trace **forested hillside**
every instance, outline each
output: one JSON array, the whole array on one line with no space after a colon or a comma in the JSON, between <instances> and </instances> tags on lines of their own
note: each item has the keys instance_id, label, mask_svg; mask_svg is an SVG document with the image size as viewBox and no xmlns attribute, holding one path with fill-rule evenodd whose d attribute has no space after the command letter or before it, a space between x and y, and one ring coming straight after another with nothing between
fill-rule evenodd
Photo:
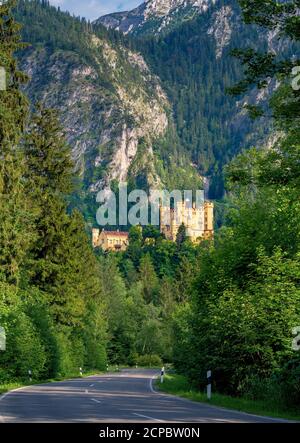
<instances>
[{"instance_id":1,"label":"forested hillside","mask_svg":"<svg viewBox=\"0 0 300 443\"><path fill-rule=\"evenodd\" d=\"M178 23L174 30L154 37L131 36L105 29L102 25L91 25L83 20L78 20L49 6L47 2L20 0L16 12L17 18L23 25L22 37L29 43L28 49L20 54L22 67L32 79L25 88L33 103L41 100L47 106L58 108L80 177L80 189L76 192L75 205L79 206L91 223L95 209L95 192L125 180L139 187L194 188L201 185L201 177L205 176L210 198L222 198L224 193L223 167L241 150L267 138L270 132L270 125L252 121L241 104L264 104L267 94L252 90L246 97L232 98L226 94L226 89L235 83L241 75L241 65L229 54L232 48L259 45L260 50L269 49L284 52L295 52L291 42L278 44L276 33L263 33L254 25L248 28L242 23L240 9L235 0L217 2L191 19Z\"/></svg>"},{"instance_id":2,"label":"forested hillside","mask_svg":"<svg viewBox=\"0 0 300 443\"><path fill-rule=\"evenodd\" d=\"M144 189L163 187L174 189L190 189L202 186L202 179L195 167L190 164L189 156L182 149L176 130L169 101L161 86L159 78L152 73L140 53L133 50L129 42L125 45L123 36L115 32L109 32L102 26L92 28L86 21L77 19L68 14L59 11L46 2L21 0L17 4L16 17L23 24L22 35L28 46L26 50L18 53L21 66L30 78L24 89L30 98L33 105L40 100L46 107L53 107L59 110L60 120L72 149L72 156L79 181L77 190L74 195L74 205L80 208L91 225L95 223L96 197L98 190L115 188L119 182L128 181L130 188L138 187Z\"/></svg>"}]
</instances>

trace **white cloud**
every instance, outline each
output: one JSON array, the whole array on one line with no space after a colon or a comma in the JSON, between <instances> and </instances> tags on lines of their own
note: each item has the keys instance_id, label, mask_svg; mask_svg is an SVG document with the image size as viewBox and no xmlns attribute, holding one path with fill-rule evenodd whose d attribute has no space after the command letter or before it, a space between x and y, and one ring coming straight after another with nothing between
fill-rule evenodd
<instances>
[{"instance_id":1,"label":"white cloud","mask_svg":"<svg viewBox=\"0 0 300 443\"><path fill-rule=\"evenodd\" d=\"M66 10L75 15L85 17L89 19L93 20L103 15L113 12L128 10L130 10L139 5L144 0L84 0L86 1L78 0L50 0L51 4L57 7L59 6L62 10Z\"/></svg>"}]
</instances>

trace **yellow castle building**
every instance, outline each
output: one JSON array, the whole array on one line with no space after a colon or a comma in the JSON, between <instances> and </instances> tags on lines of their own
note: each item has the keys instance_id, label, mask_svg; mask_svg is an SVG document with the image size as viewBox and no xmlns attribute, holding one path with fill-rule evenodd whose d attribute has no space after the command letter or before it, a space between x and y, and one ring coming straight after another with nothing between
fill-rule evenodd
<instances>
[{"instance_id":1,"label":"yellow castle building","mask_svg":"<svg viewBox=\"0 0 300 443\"><path fill-rule=\"evenodd\" d=\"M187 235L194 244L206 239L212 239L214 235L214 203L207 201L200 207L196 207L195 203L192 205L188 202L183 201L177 203L175 208L171 209L168 207L160 206L160 231L164 234L166 238L172 241L176 241L178 230L182 224L185 226Z\"/></svg>"},{"instance_id":2,"label":"yellow castle building","mask_svg":"<svg viewBox=\"0 0 300 443\"><path fill-rule=\"evenodd\" d=\"M125 251L128 246L128 239L129 235L128 232L114 231L110 231L102 230L95 228L92 231L92 243L94 248L101 247L105 251Z\"/></svg>"},{"instance_id":3,"label":"yellow castle building","mask_svg":"<svg viewBox=\"0 0 300 443\"><path fill-rule=\"evenodd\" d=\"M175 208L171 210L169 206L160 206L160 232L164 234L167 240L176 241L179 228L183 224L186 230L186 234L193 243L198 243L203 240L212 239L214 235L214 203L206 201L198 208L195 204L191 205L190 202L183 201L177 203ZM129 243L129 233L127 232L102 230L95 228L92 231L92 243L94 248L100 247L105 251L125 251Z\"/></svg>"}]
</instances>

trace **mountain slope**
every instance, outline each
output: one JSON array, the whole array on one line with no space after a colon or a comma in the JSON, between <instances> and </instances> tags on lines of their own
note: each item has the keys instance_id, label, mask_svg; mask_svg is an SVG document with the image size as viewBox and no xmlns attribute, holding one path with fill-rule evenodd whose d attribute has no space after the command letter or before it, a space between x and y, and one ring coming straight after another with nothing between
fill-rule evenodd
<instances>
[{"instance_id":1,"label":"mountain slope","mask_svg":"<svg viewBox=\"0 0 300 443\"><path fill-rule=\"evenodd\" d=\"M182 21L173 28L154 36L126 35L98 24L92 26L57 10L44 2L20 0L16 18L24 24L23 36L31 45L20 57L21 64L31 78L26 90L32 99L59 109L80 178L81 190L77 192L76 202L94 221L95 209L95 193L101 189L116 188L119 181L127 180L132 187L147 188L162 186L172 189L194 189L200 186L203 176L211 199L220 198L224 195L223 167L240 151L266 138L271 128L267 119L255 123L250 120L243 105L247 103L263 103L269 91L255 91L240 100L234 99L226 94L226 89L242 77L241 65L230 56L231 48L252 46L261 50L294 51L279 42L275 31L264 37L255 26L243 26L236 0L215 0L205 12L204 2L200 2L204 9L191 20ZM159 0L151 5L172 5L176 3ZM186 7L196 7L191 3L185 3ZM270 89L277 85L269 84Z\"/></svg>"},{"instance_id":2,"label":"mountain slope","mask_svg":"<svg viewBox=\"0 0 300 443\"><path fill-rule=\"evenodd\" d=\"M106 15L97 19L94 23L103 25L109 28L121 31L125 34L130 33L135 35L142 34L154 34L169 30L181 22L192 19L197 15L207 11L217 0L149 0L131 11L121 12Z\"/></svg>"},{"instance_id":3,"label":"mountain slope","mask_svg":"<svg viewBox=\"0 0 300 443\"><path fill-rule=\"evenodd\" d=\"M46 106L58 109L82 184L81 195L89 201L87 211L95 215L93 203L97 191L110 188L120 182L129 181L131 185L146 188L177 185L184 188L185 177L192 178L194 183L200 182L200 178L183 153L179 154L177 150L176 132L172 119L170 103L161 87L159 79L152 73L141 55L125 47L118 36L108 34L104 27L93 31L86 22L77 20L65 13L60 12L51 7L35 2L21 1L17 11L17 18L24 23L24 39L32 45L20 55L21 66L30 77L30 81L26 87L26 92L34 102L40 101ZM163 146L164 154L160 153ZM175 141L167 143L168 139Z\"/></svg>"},{"instance_id":4,"label":"mountain slope","mask_svg":"<svg viewBox=\"0 0 300 443\"><path fill-rule=\"evenodd\" d=\"M258 51L292 52L297 50L278 38L277 30L264 34L257 26L245 26L242 20L240 8L236 0L192 1L182 1L150 0L126 15L120 26L111 26L107 21L109 17L100 18L100 22L111 28L123 30L131 36L136 43L136 47L143 55L154 73L159 77L171 103L177 130L183 150L189 154L192 162L209 183L210 198L221 198L224 191L223 168L240 151L268 138L271 128L269 119L252 122L243 106L249 104L264 105L269 94L276 86L276 82L271 82L266 90L254 90L248 95L238 100L232 98L227 95L226 89L240 80L243 76L240 64L231 55L231 49L251 47ZM132 27L126 17L135 17L143 11L143 20ZM146 14L146 10L152 13Z\"/></svg>"}]
</instances>

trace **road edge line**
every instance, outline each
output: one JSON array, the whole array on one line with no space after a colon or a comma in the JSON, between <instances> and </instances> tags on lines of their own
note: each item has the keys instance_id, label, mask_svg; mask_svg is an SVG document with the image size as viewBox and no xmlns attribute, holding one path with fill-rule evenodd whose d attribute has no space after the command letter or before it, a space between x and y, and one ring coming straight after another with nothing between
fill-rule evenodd
<instances>
[{"instance_id":1,"label":"road edge line","mask_svg":"<svg viewBox=\"0 0 300 443\"><path fill-rule=\"evenodd\" d=\"M6 398L6 397L12 393L26 389L31 386L31 385L29 386L25 386L17 388L16 388L5 393L0 396L0 402ZM5 423L5 421L4 417L0 414L0 422Z\"/></svg>"}]
</instances>

